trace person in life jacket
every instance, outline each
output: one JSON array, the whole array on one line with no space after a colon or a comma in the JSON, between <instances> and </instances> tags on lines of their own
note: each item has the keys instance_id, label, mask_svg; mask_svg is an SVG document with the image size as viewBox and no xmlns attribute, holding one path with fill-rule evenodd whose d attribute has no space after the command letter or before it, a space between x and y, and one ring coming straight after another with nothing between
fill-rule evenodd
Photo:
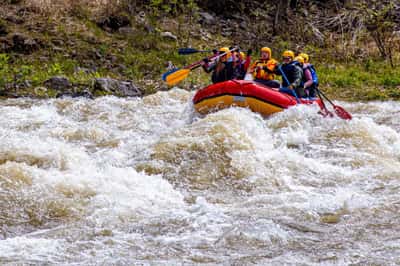
<instances>
[{"instance_id":1,"label":"person in life jacket","mask_svg":"<svg viewBox=\"0 0 400 266\"><path fill-rule=\"evenodd\" d=\"M312 98L316 97L316 90L318 87L318 77L315 69L313 65L309 62L309 58L308 54L304 53L300 53L299 56L303 57L304 59L303 69L305 77L304 84L303 86L305 91L308 96Z\"/></svg>"},{"instance_id":2,"label":"person in life jacket","mask_svg":"<svg viewBox=\"0 0 400 266\"><path fill-rule=\"evenodd\" d=\"M261 53L260 59L256 60L252 65L249 70L249 72L253 74L254 80L255 81L263 84L269 87L277 88L281 87L280 86L279 82L275 80L275 77L274 70L278 63L276 60L272 58L272 53L270 48L268 47L262 47L260 51Z\"/></svg>"},{"instance_id":3,"label":"person in life jacket","mask_svg":"<svg viewBox=\"0 0 400 266\"><path fill-rule=\"evenodd\" d=\"M247 56L244 52L240 51L234 52L234 61L233 66L234 68L233 79L243 80L246 74L246 73L251 61L251 50L250 48L247 52Z\"/></svg>"},{"instance_id":4,"label":"person in life jacket","mask_svg":"<svg viewBox=\"0 0 400 266\"><path fill-rule=\"evenodd\" d=\"M211 62L206 57L203 61L202 66L206 73L210 73L212 70L212 75L211 79L213 83L223 82L224 81L231 80L233 77L233 57L231 52L229 48L227 47L223 47L219 49L218 53L223 55L219 57L215 60Z\"/></svg>"},{"instance_id":5,"label":"person in life jacket","mask_svg":"<svg viewBox=\"0 0 400 266\"><path fill-rule=\"evenodd\" d=\"M303 71L301 66L299 62L294 60L294 52L289 50L285 50L282 55L282 63L275 68L274 73L282 76L282 86L280 90L282 92L290 94L298 97L302 97L306 96L304 89L302 85L303 75Z\"/></svg>"}]
</instances>

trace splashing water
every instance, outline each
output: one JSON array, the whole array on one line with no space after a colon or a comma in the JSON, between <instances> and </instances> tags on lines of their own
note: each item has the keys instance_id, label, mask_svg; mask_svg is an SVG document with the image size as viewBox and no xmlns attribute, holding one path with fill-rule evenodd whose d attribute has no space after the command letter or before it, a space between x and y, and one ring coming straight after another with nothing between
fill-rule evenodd
<instances>
[{"instance_id":1,"label":"splashing water","mask_svg":"<svg viewBox=\"0 0 400 266\"><path fill-rule=\"evenodd\" d=\"M195 114L191 105L192 93L176 89L139 99L101 98L94 100L68 98L49 100L11 99L0 102L0 264L71 264L94 265L142 264L149 265L203 264L245 265L320 264L332 265L355 264L400 265L400 195L400 107L397 102L341 103L355 117L350 121L321 117L316 107L298 106L266 118L243 108L230 108L202 117Z\"/></svg>"}]
</instances>

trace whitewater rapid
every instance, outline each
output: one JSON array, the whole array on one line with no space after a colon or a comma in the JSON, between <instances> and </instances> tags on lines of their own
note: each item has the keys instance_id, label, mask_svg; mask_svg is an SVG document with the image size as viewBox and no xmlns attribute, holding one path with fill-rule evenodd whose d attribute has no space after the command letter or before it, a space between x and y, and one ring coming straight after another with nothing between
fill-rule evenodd
<instances>
[{"instance_id":1,"label":"whitewater rapid","mask_svg":"<svg viewBox=\"0 0 400 266\"><path fill-rule=\"evenodd\" d=\"M191 104L192 93L177 88L142 98L128 98L104 97L95 99L67 98L46 100L12 99L0 100L0 264L137 265L369 265L400 265L400 106L397 102L339 103L354 116L351 121L320 117L316 106L297 106L267 118L243 108L230 108L205 116L196 115Z\"/></svg>"}]
</instances>

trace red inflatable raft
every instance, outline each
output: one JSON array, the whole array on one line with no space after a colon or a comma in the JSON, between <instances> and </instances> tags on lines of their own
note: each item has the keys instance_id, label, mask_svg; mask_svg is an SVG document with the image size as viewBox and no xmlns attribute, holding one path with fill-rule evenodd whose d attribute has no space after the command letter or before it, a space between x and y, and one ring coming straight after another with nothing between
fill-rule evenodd
<instances>
[{"instance_id":1,"label":"red inflatable raft","mask_svg":"<svg viewBox=\"0 0 400 266\"><path fill-rule=\"evenodd\" d=\"M233 106L245 107L250 109L263 115L268 115L281 111L297 104L296 98L285 93L282 93L277 90L252 81L236 80L230 80L224 82L213 84L197 91L193 99L194 106L197 112L204 114ZM321 103L320 99L311 100L305 99L300 99L300 104L310 104L317 103L321 108Z\"/></svg>"}]
</instances>

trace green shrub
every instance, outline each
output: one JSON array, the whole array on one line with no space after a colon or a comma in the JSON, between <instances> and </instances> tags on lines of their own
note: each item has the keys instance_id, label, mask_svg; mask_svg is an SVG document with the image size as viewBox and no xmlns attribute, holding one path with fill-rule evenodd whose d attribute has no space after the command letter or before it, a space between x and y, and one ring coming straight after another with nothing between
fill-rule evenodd
<instances>
[{"instance_id":1,"label":"green shrub","mask_svg":"<svg viewBox=\"0 0 400 266\"><path fill-rule=\"evenodd\" d=\"M9 59L9 56L6 54L0 54L0 89L3 88L4 88L5 84L10 81L10 68L8 63Z\"/></svg>"}]
</instances>

